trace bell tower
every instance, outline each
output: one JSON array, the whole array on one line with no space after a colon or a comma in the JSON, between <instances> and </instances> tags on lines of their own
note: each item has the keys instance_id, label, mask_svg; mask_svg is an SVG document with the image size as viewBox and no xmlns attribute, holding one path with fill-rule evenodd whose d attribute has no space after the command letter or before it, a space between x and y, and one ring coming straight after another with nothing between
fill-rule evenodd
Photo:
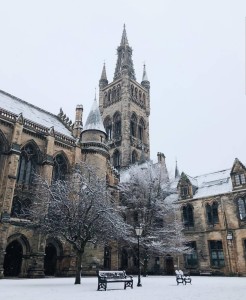
<instances>
[{"instance_id":1,"label":"bell tower","mask_svg":"<svg viewBox=\"0 0 246 300\"><path fill-rule=\"evenodd\" d=\"M117 61L113 81L108 83L105 64L104 64L99 84L99 106L107 136L107 142L109 149L112 164L115 168L120 169L125 168L132 164L149 160L150 155L149 134L150 97L150 83L148 79L145 64L144 66L142 79L141 83L137 82L132 57L132 49L129 45L127 37L125 25L124 26L120 45L117 49Z\"/></svg>"}]
</instances>

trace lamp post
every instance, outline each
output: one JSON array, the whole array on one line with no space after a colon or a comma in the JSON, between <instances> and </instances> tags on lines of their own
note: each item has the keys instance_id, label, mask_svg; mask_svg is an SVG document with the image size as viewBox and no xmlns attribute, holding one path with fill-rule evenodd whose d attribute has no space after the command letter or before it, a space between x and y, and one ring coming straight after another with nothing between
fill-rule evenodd
<instances>
[{"instance_id":1,"label":"lamp post","mask_svg":"<svg viewBox=\"0 0 246 300\"><path fill-rule=\"evenodd\" d=\"M139 226L135 228L136 233L138 240L138 281L137 286L140 287L142 286L141 281L140 274L141 276L140 263L140 252L139 241L140 237L142 234L143 229L141 225L139 225Z\"/></svg>"}]
</instances>

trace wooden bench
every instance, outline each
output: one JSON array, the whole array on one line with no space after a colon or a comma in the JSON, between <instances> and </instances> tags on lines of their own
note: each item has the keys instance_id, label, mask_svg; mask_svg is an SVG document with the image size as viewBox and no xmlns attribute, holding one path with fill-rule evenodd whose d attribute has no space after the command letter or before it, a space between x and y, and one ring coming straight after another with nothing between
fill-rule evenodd
<instances>
[{"instance_id":1,"label":"wooden bench","mask_svg":"<svg viewBox=\"0 0 246 300\"><path fill-rule=\"evenodd\" d=\"M185 284L185 286L188 282L189 283L191 284L191 277L188 275L184 275L183 271L181 270L175 270L176 278L177 285L179 285L179 283Z\"/></svg>"},{"instance_id":2,"label":"wooden bench","mask_svg":"<svg viewBox=\"0 0 246 300\"><path fill-rule=\"evenodd\" d=\"M200 270L199 273L201 275L207 276L211 276L212 275L212 271L210 270Z\"/></svg>"},{"instance_id":3,"label":"wooden bench","mask_svg":"<svg viewBox=\"0 0 246 300\"><path fill-rule=\"evenodd\" d=\"M110 283L123 282L124 284L124 289L126 289L126 287L130 287L133 288L133 277L131 276L126 275L125 271L99 271L98 274L98 286L97 290L100 291L98 290L104 289L106 292L107 286L107 284Z\"/></svg>"}]
</instances>

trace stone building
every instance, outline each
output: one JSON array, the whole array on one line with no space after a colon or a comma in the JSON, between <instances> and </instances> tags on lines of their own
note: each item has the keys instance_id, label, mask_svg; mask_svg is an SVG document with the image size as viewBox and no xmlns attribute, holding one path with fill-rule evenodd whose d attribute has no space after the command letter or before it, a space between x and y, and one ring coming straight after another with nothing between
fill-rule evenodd
<instances>
[{"instance_id":1,"label":"stone building","mask_svg":"<svg viewBox=\"0 0 246 300\"><path fill-rule=\"evenodd\" d=\"M108 186L113 188L118 181L118 177L110 163L109 149L105 143L106 134L96 100L94 101L91 111L83 129L82 119L83 109L82 105L76 106L75 121L70 121L62 111L56 116L0 90L0 217L0 277L6 276L39 277L46 275L69 275L74 273L74 258L70 246L54 238L44 237L37 233L22 226L28 217L24 213L31 204L33 189L33 174L36 172L42 175L50 181L65 178L75 164L83 160L93 166L97 166L98 175L107 180ZM99 260L103 261L103 251L99 249L97 255ZM85 265L88 270L93 266L93 260L89 260ZM18 218L22 211L22 219Z\"/></svg>"},{"instance_id":2,"label":"stone building","mask_svg":"<svg viewBox=\"0 0 246 300\"><path fill-rule=\"evenodd\" d=\"M246 178L246 167L237 159L235 159L232 168L208 174L201 176L191 177L184 173L181 174L178 183L178 202L181 206L180 215L183 221L185 233L190 245L193 249L192 253L180 257L180 261L175 263L181 268L189 270L191 274L246 275Z\"/></svg>"},{"instance_id":3,"label":"stone building","mask_svg":"<svg viewBox=\"0 0 246 300\"><path fill-rule=\"evenodd\" d=\"M83 105L77 105L75 112L75 121L70 120L61 109L57 116L50 113L1 90L0 93L0 278L7 276L34 277L42 277L46 275L68 276L74 273L75 259L69 245L57 239L42 236L22 226L28 218L24 213L31 204L33 189L33 173L39 173L50 181L65 178L75 164L83 160L97 168L99 175L106 178L109 187L113 191L118 182L118 170L127 167L133 163L149 160L149 127L150 99L149 94L150 86L145 67L143 73L141 84L136 81L132 58L132 50L128 43L125 26L118 51L118 55L114 78L112 83L108 84L105 65L99 82L99 104L94 100L90 113L83 127ZM104 249L92 247L86 250L83 263L83 270L86 274L90 273L94 274L96 267L111 269L127 268L134 271L136 267L136 262L131 253L121 249L121 245L105 245ZM165 169L165 156L159 153L159 159ZM20 219L20 210L23 214Z\"/></svg>"}]
</instances>

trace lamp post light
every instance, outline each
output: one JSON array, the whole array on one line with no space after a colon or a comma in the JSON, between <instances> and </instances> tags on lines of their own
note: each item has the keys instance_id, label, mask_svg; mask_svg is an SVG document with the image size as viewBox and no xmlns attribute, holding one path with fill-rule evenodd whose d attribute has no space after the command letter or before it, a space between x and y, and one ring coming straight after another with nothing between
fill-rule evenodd
<instances>
[{"instance_id":1,"label":"lamp post light","mask_svg":"<svg viewBox=\"0 0 246 300\"><path fill-rule=\"evenodd\" d=\"M139 226L135 228L136 233L138 240L138 281L137 286L140 287L142 286L141 281L141 276L140 278L141 273L140 266L140 252L139 241L140 237L142 234L143 229L141 225L139 225Z\"/></svg>"}]
</instances>

